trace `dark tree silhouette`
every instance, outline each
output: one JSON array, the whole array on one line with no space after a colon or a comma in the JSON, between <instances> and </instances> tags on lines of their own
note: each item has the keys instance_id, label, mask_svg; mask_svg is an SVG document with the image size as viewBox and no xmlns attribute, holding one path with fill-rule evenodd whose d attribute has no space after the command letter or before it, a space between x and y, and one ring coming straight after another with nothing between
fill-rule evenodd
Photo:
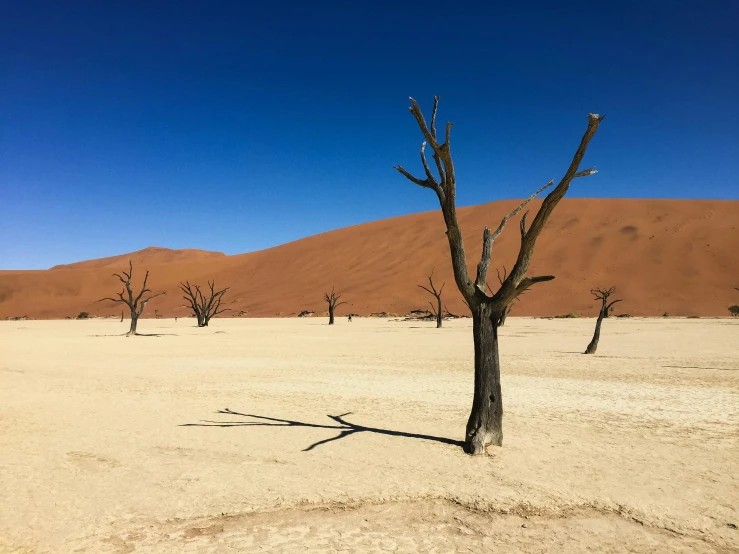
<instances>
[{"instance_id":1,"label":"dark tree silhouette","mask_svg":"<svg viewBox=\"0 0 739 554\"><path fill-rule=\"evenodd\" d=\"M596 352L599 340L602 321L607 315L609 311L614 304L622 301L621 299L615 300L609 303L608 304L608 299L615 291L615 286L608 289L593 289L591 292L596 300L601 300L601 306L597 320L593 338L584 353L587 354L592 354Z\"/></svg>"},{"instance_id":2,"label":"dark tree silhouette","mask_svg":"<svg viewBox=\"0 0 739 554\"><path fill-rule=\"evenodd\" d=\"M183 298L189 303L183 307L190 308L197 319L197 327L203 327L208 326L211 318L219 314L231 310L228 308L220 308L223 296L230 287L216 291L214 282L207 281L209 290L204 295L198 285L192 285L187 281L184 283L180 283L179 287L184 293Z\"/></svg>"},{"instance_id":3,"label":"dark tree silhouette","mask_svg":"<svg viewBox=\"0 0 739 554\"><path fill-rule=\"evenodd\" d=\"M739 305L733 305L728 308L730 313L733 316L731 317L735 317L739 316ZM739 291L739 288L735 287L735 290Z\"/></svg>"},{"instance_id":4,"label":"dark tree silhouette","mask_svg":"<svg viewBox=\"0 0 739 554\"><path fill-rule=\"evenodd\" d=\"M118 298L105 297L96 302L109 301L124 303L130 309L131 315L131 323L129 331L126 336L137 335L137 326L138 320L143 312L146 305L149 301L158 296L166 294L166 290L143 298L144 294L152 291L146 287L149 273L147 269L143 283L142 288L138 295L134 295L131 287L132 271L132 262L129 260L129 272L123 271L120 274L116 273L112 275L116 277L124 284L124 290L118 293ZM127 292L127 298L123 296Z\"/></svg>"},{"instance_id":5,"label":"dark tree silhouette","mask_svg":"<svg viewBox=\"0 0 739 554\"><path fill-rule=\"evenodd\" d=\"M503 413L500 379L498 328L503 313L514 299L534 284L551 280L553 276L526 277L536 241L553 210L566 193L573 179L594 174L596 169L578 169L589 143L604 118L596 114L589 114L587 128L568 168L561 180L543 201L530 226L526 226L526 214L521 218L520 227L521 240L517 259L512 270L496 293L490 296L486 295L486 279L491 260L491 250L494 240L500 235L509 219L517 214L536 196L545 189L554 185L553 180L540 188L504 217L494 233L486 228L483 234L482 253L475 280L469 276L464 244L456 213L456 175L450 147L451 123L447 123L444 138L438 138L435 124L439 99L435 97L429 126L417 102L412 97L410 110L425 139L420 148L420 155L425 177L417 178L400 166L394 168L412 182L435 192L439 201L447 232L455 281L472 313L475 360L475 381L473 403L466 429L465 441L467 453L484 454L488 445L503 445L502 419ZM427 143L433 152L433 158L438 177L431 170L425 154Z\"/></svg>"},{"instance_id":6,"label":"dark tree silhouette","mask_svg":"<svg viewBox=\"0 0 739 554\"><path fill-rule=\"evenodd\" d=\"M437 328L442 328L442 317L443 317L441 296L445 283L442 284L441 288L437 291L432 281L434 268L428 278L430 287L430 289L423 285L416 285L426 291L430 294L434 296L437 302L436 308L429 300L429 303L432 309L432 312L436 319Z\"/></svg>"},{"instance_id":7,"label":"dark tree silhouette","mask_svg":"<svg viewBox=\"0 0 739 554\"><path fill-rule=\"evenodd\" d=\"M341 295L336 295L335 291L333 286L332 289L331 294L325 292L324 298L329 306L329 325L334 325L334 312L336 308L340 305L348 303L343 301L339 302Z\"/></svg>"}]
</instances>

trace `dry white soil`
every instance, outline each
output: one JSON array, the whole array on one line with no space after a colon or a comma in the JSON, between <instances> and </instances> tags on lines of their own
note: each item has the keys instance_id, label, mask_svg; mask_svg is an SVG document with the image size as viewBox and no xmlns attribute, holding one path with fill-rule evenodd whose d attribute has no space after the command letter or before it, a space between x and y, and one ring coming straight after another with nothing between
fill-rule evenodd
<instances>
[{"instance_id":1,"label":"dry white soil","mask_svg":"<svg viewBox=\"0 0 739 554\"><path fill-rule=\"evenodd\" d=\"M361 319L328 327L325 319L215 319L208 329L193 328L193 320L141 320L138 330L157 336L121 337L128 324L113 320L0 322L0 552L383 552L737 552L739 542L739 321L715 319L606 319L597 356L581 355L592 334L593 319L557 320L510 318L501 333L506 440L487 457L469 458L459 447L472 397L472 344L470 320L450 321L439 331L430 323Z\"/></svg>"}]
</instances>

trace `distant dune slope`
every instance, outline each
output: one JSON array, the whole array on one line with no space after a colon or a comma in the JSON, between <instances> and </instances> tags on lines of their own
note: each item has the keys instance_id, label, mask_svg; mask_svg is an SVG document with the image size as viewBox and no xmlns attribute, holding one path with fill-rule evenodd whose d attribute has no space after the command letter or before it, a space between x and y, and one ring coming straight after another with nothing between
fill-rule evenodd
<instances>
[{"instance_id":1,"label":"distant dune slope","mask_svg":"<svg viewBox=\"0 0 739 554\"><path fill-rule=\"evenodd\" d=\"M175 250L159 247L150 247L133 253L55 266L50 270L67 269L119 268L122 264L127 267L129 260L135 265L144 264L159 264L181 262L193 262L205 260L211 260L225 257L224 253L193 249L185 249Z\"/></svg>"},{"instance_id":2,"label":"distant dune slope","mask_svg":"<svg viewBox=\"0 0 739 554\"><path fill-rule=\"evenodd\" d=\"M150 287L155 291L166 290L168 294L151 302L145 315L153 316L155 308L164 316L187 315L176 283L184 279L203 284L214 278L219 286L231 286L226 297L231 316L245 311L247 316L291 316L303 310L324 311L323 293L334 285L348 303L338 312L366 314L383 311L400 314L428 306L429 296L417 287L434 267L437 283L446 282L443 300L451 312L467 313L453 280L442 217L438 210L354 226L314 236L262 251L232 256L212 252L151 248L135 253L57 267L47 271L0 271L0 318L26 315L32 318L60 318L86 311L98 316L121 315L121 305L94 302L121 289L111 273L125 267L129 258L134 261L134 281L139 284L147 267L150 271ZM537 285L520 298L511 315L552 315L573 312L594 316L598 311L589 291L596 286L617 286L617 296L624 299L616 312L637 315L728 315L727 306L739 303L739 237L739 201L651 200L629 199L564 199L552 216L538 241L530 275L553 274L556 280ZM483 226L496 227L503 215L517 204L515 200L495 202L458 210L472 275L480 255ZM493 247L493 268L511 267L516 257L519 238L517 221L512 221ZM489 283L495 290L498 280L493 269ZM532 202L532 213L540 206Z\"/></svg>"}]
</instances>

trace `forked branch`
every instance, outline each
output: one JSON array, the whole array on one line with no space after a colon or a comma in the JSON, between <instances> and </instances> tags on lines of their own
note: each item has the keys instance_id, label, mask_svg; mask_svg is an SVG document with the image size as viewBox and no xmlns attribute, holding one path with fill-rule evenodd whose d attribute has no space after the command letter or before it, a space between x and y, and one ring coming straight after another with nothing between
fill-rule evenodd
<instances>
[{"instance_id":1,"label":"forked branch","mask_svg":"<svg viewBox=\"0 0 739 554\"><path fill-rule=\"evenodd\" d=\"M551 213L567 191L572 179L596 174L596 168L578 169L589 144L604 116L589 113L587 128L565 174L557 185L544 199L531 225L527 229L526 214L522 216L520 224L521 242L517 259L510 274L506 278L497 293L489 298L486 293L487 278L492 256L492 246L497 237L502 233L508 220L518 214L527 204L544 190L554 185L553 180L536 191L511 212L504 217L497 229L492 233L487 227L483 234L483 246L474 284L470 279L467 267L464 245L456 214L456 181L450 146L451 123L447 123L444 143L439 142L436 129L436 121L439 99L435 96L430 128L417 102L412 97L410 110L424 138L420 153L425 178L417 178L400 165L394 168L415 184L434 190L437 194L445 221L452 259L455 281L466 302L471 306L490 301L495 302L501 309L535 283L551 280L553 276L532 277L525 280L537 238ZM427 161L425 151L426 144L432 149L439 177L434 176Z\"/></svg>"},{"instance_id":2,"label":"forked branch","mask_svg":"<svg viewBox=\"0 0 739 554\"><path fill-rule=\"evenodd\" d=\"M483 247L480 261L477 268L476 287L484 294L487 276L491 261L492 246L494 241L502 232L508 220L516 215L532 200L545 189L553 185L553 180L551 180L527 198L511 212L504 216L500 224L495 232L491 233L486 226L483 233ZM525 221L525 217L521 221Z\"/></svg>"}]
</instances>

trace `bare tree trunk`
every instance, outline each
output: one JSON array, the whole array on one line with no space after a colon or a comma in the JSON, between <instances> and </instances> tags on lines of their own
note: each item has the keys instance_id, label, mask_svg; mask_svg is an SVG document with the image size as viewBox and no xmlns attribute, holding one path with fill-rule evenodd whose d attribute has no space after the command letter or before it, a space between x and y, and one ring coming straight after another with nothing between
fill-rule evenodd
<instances>
[{"instance_id":1,"label":"bare tree trunk","mask_svg":"<svg viewBox=\"0 0 739 554\"><path fill-rule=\"evenodd\" d=\"M333 307L330 307L329 310L329 325L333 325L334 323L334 311Z\"/></svg>"},{"instance_id":2,"label":"bare tree trunk","mask_svg":"<svg viewBox=\"0 0 739 554\"><path fill-rule=\"evenodd\" d=\"M466 447L468 453L476 455L484 454L487 445L501 446L503 438L502 427L503 414L497 326L502 314L494 312L490 304L484 303L473 309L473 327L475 378L473 405L466 429Z\"/></svg>"},{"instance_id":3,"label":"bare tree trunk","mask_svg":"<svg viewBox=\"0 0 739 554\"><path fill-rule=\"evenodd\" d=\"M441 297L440 295L437 299L438 304L436 316L437 328L441 328L442 326L442 308Z\"/></svg>"},{"instance_id":4,"label":"bare tree trunk","mask_svg":"<svg viewBox=\"0 0 739 554\"><path fill-rule=\"evenodd\" d=\"M131 317L131 323L129 331L126 335L135 335L137 332L138 314L137 314L133 311L132 310Z\"/></svg>"},{"instance_id":5,"label":"bare tree trunk","mask_svg":"<svg viewBox=\"0 0 739 554\"><path fill-rule=\"evenodd\" d=\"M602 308L597 319L594 335L585 352L585 354L592 354L596 352L599 340L602 321L605 316Z\"/></svg>"}]
</instances>

